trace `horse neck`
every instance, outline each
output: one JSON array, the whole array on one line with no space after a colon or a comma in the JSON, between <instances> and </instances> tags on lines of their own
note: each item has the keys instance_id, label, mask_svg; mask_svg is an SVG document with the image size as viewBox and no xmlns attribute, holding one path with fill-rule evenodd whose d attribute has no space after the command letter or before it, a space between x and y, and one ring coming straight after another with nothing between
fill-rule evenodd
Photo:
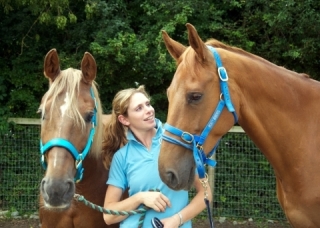
<instances>
[{"instance_id":1,"label":"horse neck","mask_svg":"<svg viewBox=\"0 0 320 228\"><path fill-rule=\"evenodd\" d=\"M315 109L316 103L319 99L320 84L319 83L293 72L264 61L249 61L247 57L247 61L235 63L241 66L236 72L241 72L234 77L234 88L236 96L240 97L239 102L239 123L247 134L265 155L273 167L277 170L281 170L284 166L291 167L288 163L295 160L286 159L290 156L296 156L296 159L304 155L296 148L301 148L299 137L306 133L300 130L307 128L309 134L319 134L310 119L310 112L320 116L320 109Z\"/></svg>"}]
</instances>

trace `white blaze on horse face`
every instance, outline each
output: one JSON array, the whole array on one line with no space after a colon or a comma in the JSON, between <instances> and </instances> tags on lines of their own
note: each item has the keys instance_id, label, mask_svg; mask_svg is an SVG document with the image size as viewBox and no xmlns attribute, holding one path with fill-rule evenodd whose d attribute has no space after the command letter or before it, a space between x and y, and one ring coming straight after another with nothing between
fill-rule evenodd
<instances>
[{"instance_id":1,"label":"white blaze on horse face","mask_svg":"<svg viewBox=\"0 0 320 228\"><path fill-rule=\"evenodd\" d=\"M67 91L64 101L64 103L60 106L61 116L61 120L62 120L59 127L59 137L61 137L61 132L64 120L64 118L63 118L65 115L66 111L69 107L70 102L69 101L69 95ZM57 155L54 159L53 166L56 167L57 163Z\"/></svg>"},{"instance_id":2,"label":"white blaze on horse face","mask_svg":"<svg viewBox=\"0 0 320 228\"><path fill-rule=\"evenodd\" d=\"M63 103L60 107L61 115L61 120L59 128L59 135L61 138L62 128L64 126L64 122L65 118L64 117L68 108L69 108L70 104L69 99L69 95L67 91L64 101L64 105Z\"/></svg>"},{"instance_id":3,"label":"white blaze on horse face","mask_svg":"<svg viewBox=\"0 0 320 228\"><path fill-rule=\"evenodd\" d=\"M67 91L66 96L64 100L65 103L64 104L60 106L61 113L61 117L63 117L64 116L67 109L68 109L69 103L69 98L68 93Z\"/></svg>"}]
</instances>

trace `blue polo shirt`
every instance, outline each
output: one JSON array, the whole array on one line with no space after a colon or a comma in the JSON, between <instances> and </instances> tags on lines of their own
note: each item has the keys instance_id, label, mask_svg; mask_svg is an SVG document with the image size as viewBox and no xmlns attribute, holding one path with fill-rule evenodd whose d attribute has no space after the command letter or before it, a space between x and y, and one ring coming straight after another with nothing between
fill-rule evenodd
<instances>
[{"instance_id":1,"label":"blue polo shirt","mask_svg":"<svg viewBox=\"0 0 320 228\"><path fill-rule=\"evenodd\" d=\"M151 219L156 216L160 219L172 216L182 210L188 203L188 192L184 190L178 191L172 190L163 183L160 178L158 168L158 158L159 156L163 130L161 121L156 118L156 129L157 127L156 135L153 137L152 144L150 151L142 144L138 141L136 139L130 130L127 133L128 143L116 152L112 160L107 184L115 186L124 190L129 188L129 197L141 191L148 191L154 189L158 189L167 197L168 197L171 203L171 208L168 206L164 212L157 212L150 208L146 213L146 216L144 220L143 228L151 228ZM131 228L138 227L138 223L141 213L136 215L131 215L120 223L120 228ZM186 228L192 228L191 221L188 221L181 227Z\"/></svg>"}]
</instances>

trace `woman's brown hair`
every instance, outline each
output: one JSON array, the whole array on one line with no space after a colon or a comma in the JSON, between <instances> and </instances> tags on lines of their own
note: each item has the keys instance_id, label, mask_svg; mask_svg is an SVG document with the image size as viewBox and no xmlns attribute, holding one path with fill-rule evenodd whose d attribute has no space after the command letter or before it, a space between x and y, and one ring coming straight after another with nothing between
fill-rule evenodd
<instances>
[{"instance_id":1,"label":"woman's brown hair","mask_svg":"<svg viewBox=\"0 0 320 228\"><path fill-rule=\"evenodd\" d=\"M129 113L127 113L130 102L132 95L136 93L140 93L144 94L147 98L151 99L150 98L143 85L142 85L137 88L131 88L122 90L117 93L114 98L112 104L112 108L111 119L109 123L107 123L104 132L104 136L102 148L102 154L104 158L104 164L107 169L109 169L113 155L117 151L124 145L127 143L127 139L126 135L127 129L123 124L119 122L118 117L120 115L127 117Z\"/></svg>"}]
</instances>

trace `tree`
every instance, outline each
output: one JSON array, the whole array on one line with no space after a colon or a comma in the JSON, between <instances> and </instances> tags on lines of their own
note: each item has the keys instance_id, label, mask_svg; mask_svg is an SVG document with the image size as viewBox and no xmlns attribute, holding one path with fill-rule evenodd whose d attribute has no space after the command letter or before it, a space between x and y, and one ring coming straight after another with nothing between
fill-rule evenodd
<instances>
[{"instance_id":1,"label":"tree","mask_svg":"<svg viewBox=\"0 0 320 228\"><path fill-rule=\"evenodd\" d=\"M1 26L0 45L1 49L0 68L2 72L0 79L0 100L3 105L0 109L0 114L21 117L37 117L36 111L41 97L47 89L47 81L43 76L43 57L52 48L57 48L61 61L61 68L73 67L78 68L84 51L92 52L98 64L97 79L105 113L110 110L113 97L118 90L144 83L152 98L158 117L165 121L167 109L166 89L169 85L175 70L175 64L165 48L161 36L161 30L165 30L176 40L188 46L185 23L189 22L195 25L200 35L204 40L214 38L258 55L289 69L310 74L313 78L317 79L319 45L320 17L317 13L320 7L320 3L316 0L290 1L279 0L268 2L264 0L226 0L220 1L182 0L178 1L142 0L131 1L119 0L98 0L86 1L64 0L30 0L18 1L0 0L4 13L0 15Z\"/></svg>"}]
</instances>

